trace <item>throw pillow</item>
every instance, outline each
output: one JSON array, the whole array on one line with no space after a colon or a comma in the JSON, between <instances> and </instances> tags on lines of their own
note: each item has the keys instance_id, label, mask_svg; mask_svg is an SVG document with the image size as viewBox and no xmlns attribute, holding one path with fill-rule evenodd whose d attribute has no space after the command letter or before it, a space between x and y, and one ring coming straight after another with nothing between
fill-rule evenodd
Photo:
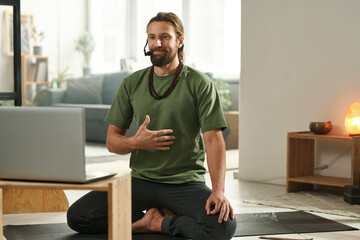
<instances>
[{"instance_id":1,"label":"throw pillow","mask_svg":"<svg viewBox=\"0 0 360 240\"><path fill-rule=\"evenodd\" d=\"M91 77L86 77L75 79L67 79L67 89L64 100L64 103L90 104L102 104L102 96L101 98L103 77L101 76L89 76Z\"/></svg>"}]
</instances>

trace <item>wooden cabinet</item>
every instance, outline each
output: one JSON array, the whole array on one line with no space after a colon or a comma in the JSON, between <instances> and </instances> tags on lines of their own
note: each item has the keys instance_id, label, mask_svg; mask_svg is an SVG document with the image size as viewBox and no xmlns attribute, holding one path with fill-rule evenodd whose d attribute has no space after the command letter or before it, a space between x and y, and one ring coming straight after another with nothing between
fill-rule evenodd
<instances>
[{"instance_id":1,"label":"wooden cabinet","mask_svg":"<svg viewBox=\"0 0 360 240\"><path fill-rule=\"evenodd\" d=\"M339 187L343 187L346 185L359 185L360 173L360 136L336 135L331 134L323 135L317 135L310 132L294 132L288 133L287 140L287 169L286 188L287 192L294 192L313 188L314 184ZM314 170L314 162L315 146L314 148L315 141L322 141L320 140L343 141L351 142L352 146L351 163L351 171L350 178L344 178L324 176L315 175Z\"/></svg>"},{"instance_id":2,"label":"wooden cabinet","mask_svg":"<svg viewBox=\"0 0 360 240\"><path fill-rule=\"evenodd\" d=\"M22 86L22 97L25 101L24 102L26 106L26 102L32 102L38 92L44 89L49 85L48 76L48 56L31 55L27 55L23 54L21 58L21 64Z\"/></svg>"},{"instance_id":3,"label":"wooden cabinet","mask_svg":"<svg viewBox=\"0 0 360 240\"><path fill-rule=\"evenodd\" d=\"M239 127L239 112L237 111L225 111L224 114L225 119L227 124L230 131L230 133L225 140L226 149L238 149Z\"/></svg>"}]
</instances>

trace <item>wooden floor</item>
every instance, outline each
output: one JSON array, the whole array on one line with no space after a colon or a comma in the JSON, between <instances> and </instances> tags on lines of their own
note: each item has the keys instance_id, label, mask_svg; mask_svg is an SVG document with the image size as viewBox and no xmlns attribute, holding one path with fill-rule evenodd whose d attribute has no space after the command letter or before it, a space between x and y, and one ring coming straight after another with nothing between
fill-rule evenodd
<instances>
[{"instance_id":1,"label":"wooden floor","mask_svg":"<svg viewBox=\"0 0 360 240\"><path fill-rule=\"evenodd\" d=\"M265 196L269 197L284 193L285 193L285 186L272 185L266 184L239 181L233 177L235 170L227 171L226 180L226 195L230 201L236 213L249 213L268 212L293 211L289 209L262 206L258 205L246 204L242 202L242 198L256 198ZM65 213L44 213L42 214L12 214L4 215L3 221L4 225L13 224L30 224L51 223L66 222L66 217ZM312 233L302 235L308 238L312 238L315 240L356 240L360 239L360 231L348 231L346 232ZM358 228L360 228L360 219L337 216L325 214L318 214L321 216L330 219ZM87 191L75 191L74 190L65 192L68 197L70 204L85 193ZM238 237L232 239L251 240L259 239L258 235L251 237ZM278 235L278 237L284 237L301 239L301 236L294 234L290 234L288 235ZM206 178L207 184L210 185L210 178L207 173Z\"/></svg>"}]
</instances>

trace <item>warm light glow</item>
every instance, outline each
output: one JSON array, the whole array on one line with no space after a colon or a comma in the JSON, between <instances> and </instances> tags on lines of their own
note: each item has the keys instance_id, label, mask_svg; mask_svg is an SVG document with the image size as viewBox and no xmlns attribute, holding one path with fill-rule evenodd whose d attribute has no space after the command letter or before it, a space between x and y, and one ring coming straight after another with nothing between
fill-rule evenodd
<instances>
[{"instance_id":1,"label":"warm light glow","mask_svg":"<svg viewBox=\"0 0 360 240\"><path fill-rule=\"evenodd\" d=\"M346 132L350 135L356 135L360 134L360 103L358 102L356 102L352 104L348 109L345 120L345 128Z\"/></svg>"},{"instance_id":2,"label":"warm light glow","mask_svg":"<svg viewBox=\"0 0 360 240\"><path fill-rule=\"evenodd\" d=\"M360 117L356 117L358 118L353 118L352 120L352 124L358 126L360 126Z\"/></svg>"}]
</instances>

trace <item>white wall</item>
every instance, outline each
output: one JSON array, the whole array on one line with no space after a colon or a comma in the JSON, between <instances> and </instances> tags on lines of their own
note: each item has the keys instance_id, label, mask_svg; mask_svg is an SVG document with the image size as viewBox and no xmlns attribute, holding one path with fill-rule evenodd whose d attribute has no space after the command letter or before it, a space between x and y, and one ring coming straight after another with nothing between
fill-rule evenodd
<instances>
[{"instance_id":1,"label":"white wall","mask_svg":"<svg viewBox=\"0 0 360 240\"><path fill-rule=\"evenodd\" d=\"M308 130L308 124L312 121L324 121L331 120L333 124L333 133L345 134L343 123L347 108L354 102L360 100L360 0L242 0L242 42L241 65L239 139L239 173L240 179L284 184L286 173L286 140L287 132ZM347 153L328 171L329 175L341 175L349 177L349 146L344 146L334 153L334 144L326 143L319 143L318 149L325 153L321 154L317 153L317 164L328 162L345 152ZM323 155L331 155L329 160L324 160Z\"/></svg>"}]
</instances>

